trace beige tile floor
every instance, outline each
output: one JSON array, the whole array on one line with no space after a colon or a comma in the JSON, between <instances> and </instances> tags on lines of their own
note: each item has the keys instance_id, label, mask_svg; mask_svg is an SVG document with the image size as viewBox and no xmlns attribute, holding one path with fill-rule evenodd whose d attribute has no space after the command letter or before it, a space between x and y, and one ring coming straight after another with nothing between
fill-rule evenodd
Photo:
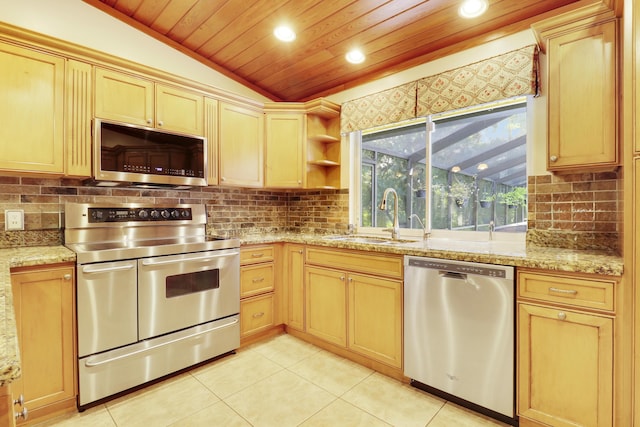
<instances>
[{"instance_id":1,"label":"beige tile floor","mask_svg":"<svg viewBox=\"0 0 640 427\"><path fill-rule=\"evenodd\" d=\"M127 427L131 426L160 427L218 426L231 427L257 426L261 427L314 426L413 426L446 427L451 426L472 427L504 425L330 353L284 333L221 359L79 413L70 414L38 426Z\"/></svg>"}]
</instances>

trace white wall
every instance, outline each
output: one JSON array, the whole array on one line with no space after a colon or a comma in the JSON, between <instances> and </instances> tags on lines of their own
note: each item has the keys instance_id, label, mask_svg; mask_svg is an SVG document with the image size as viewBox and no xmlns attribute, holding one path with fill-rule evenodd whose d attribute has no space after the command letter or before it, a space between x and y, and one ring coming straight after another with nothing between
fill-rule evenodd
<instances>
[{"instance_id":1,"label":"white wall","mask_svg":"<svg viewBox=\"0 0 640 427\"><path fill-rule=\"evenodd\" d=\"M267 98L176 50L125 24L105 13L79 0L0 0L0 21L66 41L87 47L196 81L239 95L260 101L268 101Z\"/></svg>"}]
</instances>

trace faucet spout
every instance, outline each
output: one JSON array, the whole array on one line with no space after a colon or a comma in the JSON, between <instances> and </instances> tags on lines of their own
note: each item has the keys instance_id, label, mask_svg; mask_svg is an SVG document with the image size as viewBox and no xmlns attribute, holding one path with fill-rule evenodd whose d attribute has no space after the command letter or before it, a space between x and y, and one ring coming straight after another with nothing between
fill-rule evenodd
<instances>
[{"instance_id":1,"label":"faucet spout","mask_svg":"<svg viewBox=\"0 0 640 427\"><path fill-rule=\"evenodd\" d=\"M410 218L415 218L419 223L423 230L423 239L426 240L430 237L430 233L427 229L425 225L417 214L416 215L415 213L410 215Z\"/></svg>"},{"instance_id":2,"label":"faucet spout","mask_svg":"<svg viewBox=\"0 0 640 427\"><path fill-rule=\"evenodd\" d=\"M492 241L493 239L493 233L495 230L495 225L494 221L490 221L489 224L489 240Z\"/></svg>"},{"instance_id":3,"label":"faucet spout","mask_svg":"<svg viewBox=\"0 0 640 427\"><path fill-rule=\"evenodd\" d=\"M396 191L392 188L388 188L384 190L381 203L379 207L382 211L387 209L387 198L390 193L394 195L394 212L393 227L390 229L385 229L385 231L391 231L392 239L398 239L399 235L399 231L398 208L398 195Z\"/></svg>"}]
</instances>

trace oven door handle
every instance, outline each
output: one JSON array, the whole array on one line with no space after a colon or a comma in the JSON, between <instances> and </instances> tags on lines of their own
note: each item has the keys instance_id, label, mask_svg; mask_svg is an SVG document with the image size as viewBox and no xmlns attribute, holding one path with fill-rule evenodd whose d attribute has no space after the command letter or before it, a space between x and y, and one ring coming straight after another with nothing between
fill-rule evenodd
<instances>
[{"instance_id":1,"label":"oven door handle","mask_svg":"<svg viewBox=\"0 0 640 427\"><path fill-rule=\"evenodd\" d=\"M182 258L178 259L166 260L162 260L146 259L142 260L142 264L146 266L161 265L173 264L187 262L203 262L210 261L216 258L228 257L236 254L222 254L220 255L210 255L195 257Z\"/></svg>"},{"instance_id":2,"label":"oven door handle","mask_svg":"<svg viewBox=\"0 0 640 427\"><path fill-rule=\"evenodd\" d=\"M85 360L85 366L90 368L110 363L122 359L153 350L164 346L196 337L219 329L231 326L239 322L239 318L234 318L231 322L203 331L196 332L183 337L176 338L172 340L156 344L149 347L140 349L129 353L123 354L103 360L99 360L94 362L89 359Z\"/></svg>"},{"instance_id":3,"label":"oven door handle","mask_svg":"<svg viewBox=\"0 0 640 427\"><path fill-rule=\"evenodd\" d=\"M85 273L100 273L118 271L129 270L135 268L135 264L132 264L128 265L123 265L111 267L103 267L103 268L87 266L83 267L82 272Z\"/></svg>"}]
</instances>

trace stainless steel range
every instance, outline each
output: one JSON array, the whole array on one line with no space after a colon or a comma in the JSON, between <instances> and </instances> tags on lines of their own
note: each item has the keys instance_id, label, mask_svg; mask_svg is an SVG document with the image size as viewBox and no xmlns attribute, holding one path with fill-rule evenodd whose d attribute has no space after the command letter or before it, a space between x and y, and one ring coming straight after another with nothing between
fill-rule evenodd
<instances>
[{"instance_id":1,"label":"stainless steel range","mask_svg":"<svg viewBox=\"0 0 640 427\"><path fill-rule=\"evenodd\" d=\"M236 349L240 342L239 311L239 240L206 237L206 214L204 205L148 206L140 204L107 205L67 203L65 207L65 245L77 254L77 304L79 396L78 407L82 410L87 405L125 390Z\"/></svg>"}]
</instances>

